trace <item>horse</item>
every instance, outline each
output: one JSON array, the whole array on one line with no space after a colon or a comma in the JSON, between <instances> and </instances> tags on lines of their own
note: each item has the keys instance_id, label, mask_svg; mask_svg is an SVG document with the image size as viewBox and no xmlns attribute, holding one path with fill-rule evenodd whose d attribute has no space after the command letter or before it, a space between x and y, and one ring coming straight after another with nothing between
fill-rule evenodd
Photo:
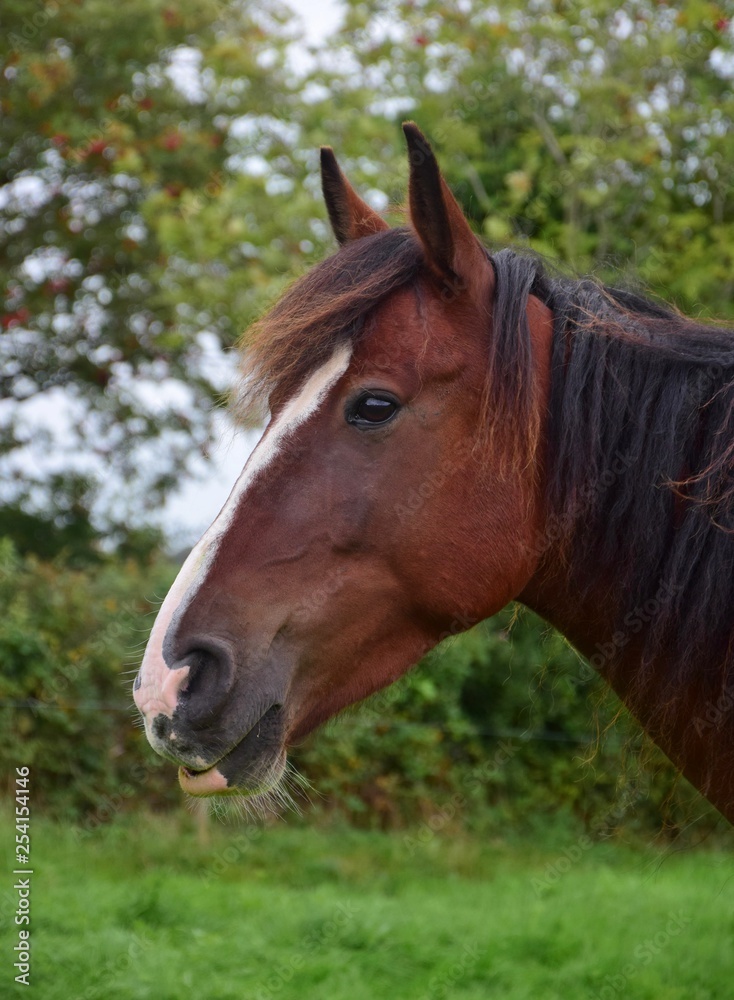
<instances>
[{"instance_id":1,"label":"horse","mask_svg":"<svg viewBox=\"0 0 734 1000\"><path fill-rule=\"evenodd\" d=\"M321 148L322 192L339 249L296 281L252 330L244 356L243 391L250 404L268 407L270 420L219 515L186 559L155 620L133 693L153 749L178 765L180 786L193 796L262 794L283 780L288 748L337 712L395 681L446 635L488 618L513 600L528 606L557 628L612 688L683 775L731 822L734 817L734 331L692 320L640 293L555 273L540 257L507 248L491 253L475 236L417 125L404 123L410 165L408 224L391 228L349 185L330 147Z\"/></svg>"}]
</instances>

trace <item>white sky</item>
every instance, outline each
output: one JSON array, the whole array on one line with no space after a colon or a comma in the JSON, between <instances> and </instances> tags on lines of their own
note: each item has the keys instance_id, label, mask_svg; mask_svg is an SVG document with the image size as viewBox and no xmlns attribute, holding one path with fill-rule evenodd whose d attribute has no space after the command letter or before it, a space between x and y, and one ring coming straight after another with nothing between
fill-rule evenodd
<instances>
[{"instance_id":1,"label":"white sky","mask_svg":"<svg viewBox=\"0 0 734 1000\"><path fill-rule=\"evenodd\" d=\"M307 41L312 44L317 44L322 41L338 27L342 18L342 11L341 4L335 0L286 0L288 6L298 13L303 19Z\"/></svg>"},{"instance_id":2,"label":"white sky","mask_svg":"<svg viewBox=\"0 0 734 1000\"><path fill-rule=\"evenodd\" d=\"M215 441L212 451L212 460L204 477L187 479L181 488L169 497L162 513L161 524L171 541L173 548L185 548L194 543L212 522L226 500L248 457L259 439L261 432L236 429L223 413L218 422Z\"/></svg>"}]
</instances>

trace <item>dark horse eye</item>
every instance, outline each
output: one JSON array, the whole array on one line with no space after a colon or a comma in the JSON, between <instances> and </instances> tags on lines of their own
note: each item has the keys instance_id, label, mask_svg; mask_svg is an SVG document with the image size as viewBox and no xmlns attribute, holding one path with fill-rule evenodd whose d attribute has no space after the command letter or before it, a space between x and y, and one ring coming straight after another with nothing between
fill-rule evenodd
<instances>
[{"instance_id":1,"label":"dark horse eye","mask_svg":"<svg viewBox=\"0 0 734 1000\"><path fill-rule=\"evenodd\" d=\"M356 400L348 417L350 422L361 426L383 424L392 418L399 408L398 404L394 399L369 393L365 393Z\"/></svg>"}]
</instances>

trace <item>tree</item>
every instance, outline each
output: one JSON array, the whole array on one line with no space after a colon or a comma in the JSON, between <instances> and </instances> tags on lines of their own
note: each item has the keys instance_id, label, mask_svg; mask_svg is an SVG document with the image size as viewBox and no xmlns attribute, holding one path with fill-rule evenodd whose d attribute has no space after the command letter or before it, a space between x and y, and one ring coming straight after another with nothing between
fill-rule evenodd
<instances>
[{"instance_id":1,"label":"tree","mask_svg":"<svg viewBox=\"0 0 734 1000\"><path fill-rule=\"evenodd\" d=\"M291 136L269 112L274 101L283 110L295 97L284 54L293 34L287 9L275 3L218 3L213 0L133 0L125 4L94 0L82 4L49 2L32 11L20 0L4 4L0 63L5 82L0 119L0 264L5 295L0 321L0 383L5 502L54 514L54 492L45 486L49 469L37 469L39 436L48 455L66 446L77 501L79 476L87 478L90 496L110 474L126 482L116 493L135 492L126 514L138 521L208 448L212 414L228 382L211 369L269 294L273 277L290 271L308 235L311 197L300 184L306 167L289 146ZM61 423L64 441L54 434Z\"/></svg>"},{"instance_id":2,"label":"tree","mask_svg":"<svg viewBox=\"0 0 734 1000\"><path fill-rule=\"evenodd\" d=\"M480 234L493 243L520 242L570 267L611 280L635 275L688 311L732 317L734 128L732 29L722 7L712 1L671 5L644 0L619 4L502 0L491 7L469 0L348 0L342 29L313 59L310 71L295 70L289 47L301 37L289 10L274 0L209 0L47 3L31 14L22 0L8 0L3 9L2 66L5 84L0 115L0 264L6 289L0 340L0 461L4 500L36 513L53 505L51 491L38 483L62 464L35 470L39 449L57 457L62 424L76 501L79 476L88 479L87 497L114 495L118 506L105 521L139 520L207 453L213 409L229 386L221 359L248 323L298 272L333 247L318 189L317 148L332 143L351 178L378 208L405 200L406 164L399 120L412 114L434 142L447 176ZM111 473L127 484L100 490Z\"/></svg>"}]
</instances>

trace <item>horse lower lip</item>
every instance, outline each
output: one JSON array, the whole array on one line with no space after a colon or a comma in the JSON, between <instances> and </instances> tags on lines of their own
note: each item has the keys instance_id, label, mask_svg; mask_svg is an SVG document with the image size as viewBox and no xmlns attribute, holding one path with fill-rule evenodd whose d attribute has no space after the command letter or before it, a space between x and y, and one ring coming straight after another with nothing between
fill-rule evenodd
<instances>
[{"instance_id":1,"label":"horse lower lip","mask_svg":"<svg viewBox=\"0 0 734 1000\"><path fill-rule=\"evenodd\" d=\"M187 777L192 778L205 773L213 767L217 765L213 764L208 768L201 770L195 770L191 768L185 766L181 766L181 769Z\"/></svg>"},{"instance_id":2,"label":"horse lower lip","mask_svg":"<svg viewBox=\"0 0 734 1000\"><path fill-rule=\"evenodd\" d=\"M227 792L227 780L218 770L215 764L205 772L191 772L182 766L179 770L179 783L184 791L196 796L205 796Z\"/></svg>"},{"instance_id":3,"label":"horse lower lip","mask_svg":"<svg viewBox=\"0 0 734 1000\"><path fill-rule=\"evenodd\" d=\"M281 711L282 705L277 703L272 705L228 752L204 769L198 770L188 765L179 765L179 782L184 792L196 796L206 796L222 794L248 794L263 790L258 768L263 762L273 757L276 750L283 755L282 719L276 722L275 730L267 728L263 730L264 741L259 741L261 725L266 724Z\"/></svg>"}]
</instances>

